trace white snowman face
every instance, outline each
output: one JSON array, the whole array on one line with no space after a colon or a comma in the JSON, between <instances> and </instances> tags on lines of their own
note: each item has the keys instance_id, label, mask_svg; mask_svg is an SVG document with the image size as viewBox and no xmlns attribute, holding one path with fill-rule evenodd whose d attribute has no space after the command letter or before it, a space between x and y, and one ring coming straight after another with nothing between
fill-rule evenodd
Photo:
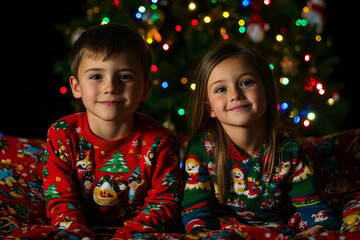
<instances>
[{"instance_id":1,"label":"white snowman face","mask_svg":"<svg viewBox=\"0 0 360 240\"><path fill-rule=\"evenodd\" d=\"M200 172L199 171L199 166L200 166L195 160L190 158L186 162L186 171L188 174L192 174Z\"/></svg>"},{"instance_id":2,"label":"white snowman face","mask_svg":"<svg viewBox=\"0 0 360 240\"><path fill-rule=\"evenodd\" d=\"M241 180L244 179L244 175L242 171L238 168L234 168L232 171L233 177L233 179L237 180Z\"/></svg>"},{"instance_id":3,"label":"white snowman face","mask_svg":"<svg viewBox=\"0 0 360 240\"><path fill-rule=\"evenodd\" d=\"M93 196L94 201L99 205L102 206L112 206L118 203L118 197L116 192L111 184L106 180L105 181L104 176L99 182L94 189Z\"/></svg>"}]
</instances>

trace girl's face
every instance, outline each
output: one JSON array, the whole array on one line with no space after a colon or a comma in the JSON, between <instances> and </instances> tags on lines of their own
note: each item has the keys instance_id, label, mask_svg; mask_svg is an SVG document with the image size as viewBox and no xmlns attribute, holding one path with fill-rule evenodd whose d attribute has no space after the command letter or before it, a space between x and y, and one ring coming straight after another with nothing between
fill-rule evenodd
<instances>
[{"instance_id":1,"label":"girl's face","mask_svg":"<svg viewBox=\"0 0 360 240\"><path fill-rule=\"evenodd\" d=\"M209 112L211 117L216 118L220 121L225 130L229 130L229 127L244 127L257 126L253 124L264 124L264 121L259 121L259 119L264 119L267 104L264 87L262 82L258 75L256 70L252 64L243 57L233 57L226 59L215 66L210 75L207 83L208 103Z\"/></svg>"}]
</instances>

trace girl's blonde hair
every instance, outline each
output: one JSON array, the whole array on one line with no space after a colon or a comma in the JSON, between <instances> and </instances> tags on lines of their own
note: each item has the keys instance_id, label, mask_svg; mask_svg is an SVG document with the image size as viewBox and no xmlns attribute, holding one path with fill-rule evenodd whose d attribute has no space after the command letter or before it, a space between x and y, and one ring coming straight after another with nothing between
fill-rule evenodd
<instances>
[{"instance_id":1,"label":"girl's blonde hair","mask_svg":"<svg viewBox=\"0 0 360 240\"><path fill-rule=\"evenodd\" d=\"M230 167L228 163L228 145L229 139L220 122L215 118L211 118L208 111L209 109L208 103L207 86L208 80L211 73L215 66L221 62L231 57L241 57L253 64L261 80L265 90L266 98L268 104L266 111L266 124L265 143L267 147L266 152L265 170L269 181L275 164L278 145L278 125L279 119L278 102L278 93L271 70L269 66L262 56L253 49L245 45L233 42L221 42L214 46L210 50L201 60L198 66L195 77L196 81L196 89L193 97L191 122L192 128L192 135L205 134L213 141L216 147L214 154L215 161L217 169L217 181L219 186L220 200L224 205L225 199L225 195L231 183L230 174Z\"/></svg>"}]
</instances>

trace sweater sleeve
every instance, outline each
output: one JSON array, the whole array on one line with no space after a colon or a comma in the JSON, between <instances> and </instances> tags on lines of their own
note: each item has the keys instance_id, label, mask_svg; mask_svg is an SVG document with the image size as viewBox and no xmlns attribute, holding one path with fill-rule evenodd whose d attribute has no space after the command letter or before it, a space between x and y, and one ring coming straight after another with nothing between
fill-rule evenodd
<instances>
[{"instance_id":1,"label":"sweater sleeve","mask_svg":"<svg viewBox=\"0 0 360 240\"><path fill-rule=\"evenodd\" d=\"M76 184L76 172L73 171L71 160L72 153L68 149L66 143L52 124L48 132L48 135L44 160L43 183L44 194L47 208L46 212L52 226L62 228L69 230L73 230L84 236L92 236L91 232L87 229L85 220L82 213L77 206L78 200L78 196Z\"/></svg>"},{"instance_id":2,"label":"sweater sleeve","mask_svg":"<svg viewBox=\"0 0 360 240\"><path fill-rule=\"evenodd\" d=\"M206 230L211 230L216 229L216 217L213 211L211 200L212 190L209 172L204 160L207 156L205 148L200 138L191 138L188 144L188 151L185 158L184 171L185 176L184 180L185 182L184 195L182 203L183 210L182 215L182 219L187 233L194 234Z\"/></svg>"},{"instance_id":3,"label":"sweater sleeve","mask_svg":"<svg viewBox=\"0 0 360 240\"><path fill-rule=\"evenodd\" d=\"M152 160L152 176L150 181L151 183L147 190L147 196L142 210L132 219L125 221L124 226L119 229L113 237L123 239L127 237L133 237L135 233L145 233L170 231L176 224L176 217L180 210L179 198L181 189L180 188L181 177L179 161L179 152L177 140L170 134L162 140L157 149Z\"/></svg>"},{"instance_id":4,"label":"sweater sleeve","mask_svg":"<svg viewBox=\"0 0 360 240\"><path fill-rule=\"evenodd\" d=\"M292 177L290 180L290 189L289 194L295 207L300 214L302 219L307 225L308 228L317 225L323 226L326 230L336 230L338 227L338 223L331 208L327 205L325 197L321 193L319 187L314 171L311 166L309 160L303 151L302 147L300 146L296 157L296 161L293 161L294 165L293 164L294 169Z\"/></svg>"}]
</instances>

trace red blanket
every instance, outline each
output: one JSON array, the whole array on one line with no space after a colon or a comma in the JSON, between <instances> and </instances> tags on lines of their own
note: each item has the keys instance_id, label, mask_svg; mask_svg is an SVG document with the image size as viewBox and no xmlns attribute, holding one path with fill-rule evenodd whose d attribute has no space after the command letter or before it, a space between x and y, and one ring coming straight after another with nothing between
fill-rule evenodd
<instances>
[{"instance_id":1,"label":"red blanket","mask_svg":"<svg viewBox=\"0 0 360 240\"><path fill-rule=\"evenodd\" d=\"M0 204L1 208L0 219L0 239L82 239L77 233L49 226L48 220L45 213L45 204L42 192L42 185L43 157L45 144L45 140L19 138L0 134ZM360 129L350 131L338 133L321 138L315 138L307 139L304 145L307 153L319 178L321 187L328 200L329 204L337 214L338 219L342 226L338 232L326 232L316 235L313 239L360 239ZM237 226L229 226L228 229L213 231L199 235L186 235L182 233L160 233L145 235L134 234L134 237L140 239L291 239L293 236L286 236L261 227ZM116 229L111 227L91 229L98 239L109 239Z\"/></svg>"}]
</instances>

